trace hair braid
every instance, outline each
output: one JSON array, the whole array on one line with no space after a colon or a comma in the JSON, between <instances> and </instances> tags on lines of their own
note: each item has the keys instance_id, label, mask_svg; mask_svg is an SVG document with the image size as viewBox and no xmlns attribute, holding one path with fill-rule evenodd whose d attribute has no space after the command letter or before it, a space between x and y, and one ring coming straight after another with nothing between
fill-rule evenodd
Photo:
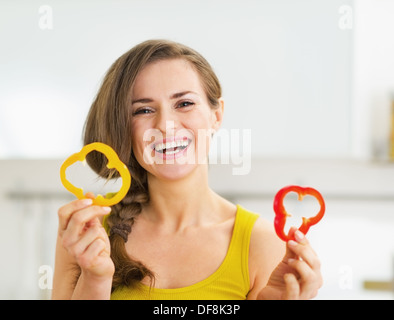
<instances>
[{"instance_id":1,"label":"hair braid","mask_svg":"<svg viewBox=\"0 0 394 320\"><path fill-rule=\"evenodd\" d=\"M154 277L153 273L140 262L132 259L127 254L125 246L129 234L132 230L132 227L137 216L141 213L143 205L149 203L149 196L147 188L146 173L143 173L143 179L134 177L129 191L125 198L119 204L112 206L112 211L107 220L108 225L110 229L111 257L115 266L115 272L113 280L113 288L122 285L130 286L135 282L143 279L148 276L153 281Z\"/></svg>"}]
</instances>

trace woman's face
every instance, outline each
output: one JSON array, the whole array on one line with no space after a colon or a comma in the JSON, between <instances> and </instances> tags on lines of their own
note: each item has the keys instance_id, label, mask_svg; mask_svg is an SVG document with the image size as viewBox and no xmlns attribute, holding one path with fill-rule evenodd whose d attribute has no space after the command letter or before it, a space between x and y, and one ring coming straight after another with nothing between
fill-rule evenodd
<instances>
[{"instance_id":1,"label":"woman's face","mask_svg":"<svg viewBox=\"0 0 394 320\"><path fill-rule=\"evenodd\" d=\"M185 177L200 165L206 165L209 148L209 143L212 135L220 126L222 120L223 106L223 101L219 98L219 107L214 110L210 107L204 90L201 84L199 76L190 63L182 59L171 59L151 63L144 67L137 77L132 92L131 119L133 150L137 160L144 169L157 178L175 180Z\"/></svg>"}]
</instances>

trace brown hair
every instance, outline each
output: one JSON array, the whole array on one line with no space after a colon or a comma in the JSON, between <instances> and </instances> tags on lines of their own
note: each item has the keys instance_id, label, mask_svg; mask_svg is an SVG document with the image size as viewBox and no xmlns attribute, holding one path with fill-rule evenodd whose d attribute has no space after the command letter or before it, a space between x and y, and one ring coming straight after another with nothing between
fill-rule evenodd
<instances>
[{"instance_id":1,"label":"brown hair","mask_svg":"<svg viewBox=\"0 0 394 320\"><path fill-rule=\"evenodd\" d=\"M166 40L149 40L135 46L116 60L109 69L106 75L88 114L84 129L84 145L94 142L102 142L111 146L117 153L121 161L127 165L131 173L132 181L130 189L126 197L118 204L112 207L112 211L107 220L108 225L110 229L111 257L115 265L115 272L113 280L113 289L121 285L130 286L136 281L140 281L147 276L154 280L153 273L141 263L130 258L125 249L125 242L134 222L135 217L142 211L143 205L149 203L147 176L146 172L137 161L132 151L131 126L130 121L131 91L138 73L148 64L156 61L168 59L184 59L192 65L199 75L209 103L213 109L218 107L218 100L221 96L221 86L209 63L196 51L182 44ZM98 152L91 152L87 157L87 161L91 168L100 176L109 179L118 177L117 172L106 168L107 161L105 156Z\"/></svg>"}]
</instances>

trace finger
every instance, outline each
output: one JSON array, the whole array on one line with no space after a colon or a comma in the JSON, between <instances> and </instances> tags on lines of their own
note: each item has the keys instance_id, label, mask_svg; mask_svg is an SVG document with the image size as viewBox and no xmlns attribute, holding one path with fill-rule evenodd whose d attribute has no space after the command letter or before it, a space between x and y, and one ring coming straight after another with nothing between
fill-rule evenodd
<instances>
[{"instance_id":1,"label":"finger","mask_svg":"<svg viewBox=\"0 0 394 320\"><path fill-rule=\"evenodd\" d=\"M303 261L299 260L289 260L289 264L300 276L299 283L301 289L299 294L300 298L305 299L310 299L316 296L318 291L322 284L322 279L320 271L315 271L310 268L308 264Z\"/></svg>"},{"instance_id":2,"label":"finger","mask_svg":"<svg viewBox=\"0 0 394 320\"><path fill-rule=\"evenodd\" d=\"M88 223L95 219L106 214L110 211L109 207L91 206L75 212L70 218L66 229L63 233L63 244L66 246L70 246L76 242L79 238L83 230L84 230ZM94 225L93 221L92 224L89 225Z\"/></svg>"},{"instance_id":3,"label":"finger","mask_svg":"<svg viewBox=\"0 0 394 320\"><path fill-rule=\"evenodd\" d=\"M291 257L288 259L297 259L297 260L301 259L307 263L313 270L319 270L320 268L320 261L315 253L305 238L304 238L303 242L304 244L296 242L297 241L290 240L287 245L288 249L293 252L294 256L295 257Z\"/></svg>"},{"instance_id":4,"label":"finger","mask_svg":"<svg viewBox=\"0 0 394 320\"><path fill-rule=\"evenodd\" d=\"M96 217L90 220L86 223L84 229L82 230L87 230L89 228L97 225L98 226L102 226L102 223L100 218L103 216L99 216L97 217Z\"/></svg>"},{"instance_id":5,"label":"finger","mask_svg":"<svg viewBox=\"0 0 394 320\"><path fill-rule=\"evenodd\" d=\"M67 228L84 227L86 223L87 223L95 218L98 218L107 214L111 211L110 207L103 207L95 205L94 206L90 206L86 208L76 211L70 218Z\"/></svg>"},{"instance_id":6,"label":"finger","mask_svg":"<svg viewBox=\"0 0 394 320\"><path fill-rule=\"evenodd\" d=\"M289 249L288 243L293 240L289 240L286 246L286 251L285 256L283 260L285 261L283 262L287 262L288 259L294 259L298 257L296 255L290 247ZM288 234L290 238L292 238L297 229L295 227L291 227Z\"/></svg>"},{"instance_id":7,"label":"finger","mask_svg":"<svg viewBox=\"0 0 394 320\"><path fill-rule=\"evenodd\" d=\"M67 227L70 218L74 212L80 210L89 206L93 203L92 199L83 199L81 200L75 200L63 206L58 210L59 224L59 229L64 231Z\"/></svg>"},{"instance_id":8,"label":"finger","mask_svg":"<svg viewBox=\"0 0 394 320\"><path fill-rule=\"evenodd\" d=\"M97 238L88 246L84 253L84 254L79 257L78 262L81 268L84 269L91 269L95 267L98 262L98 257L99 257L104 254L109 256L109 251L108 251L105 243L102 239L98 238Z\"/></svg>"},{"instance_id":9,"label":"finger","mask_svg":"<svg viewBox=\"0 0 394 320\"><path fill-rule=\"evenodd\" d=\"M290 266L296 271L300 278L301 283L304 284L312 283L316 282L317 278L318 278L316 272L310 268L310 267L305 261L296 259L289 259L288 264Z\"/></svg>"},{"instance_id":10,"label":"finger","mask_svg":"<svg viewBox=\"0 0 394 320\"><path fill-rule=\"evenodd\" d=\"M83 234L79 239L79 240L72 245L69 249L70 254L74 256L76 259L86 251L90 244L94 242L95 240L100 238L105 241L106 234L101 233L101 227L97 225L96 225L92 227L91 227L85 232Z\"/></svg>"},{"instance_id":11,"label":"finger","mask_svg":"<svg viewBox=\"0 0 394 320\"><path fill-rule=\"evenodd\" d=\"M94 193L90 192L87 192L85 195L86 198L94 199L95 197Z\"/></svg>"},{"instance_id":12,"label":"finger","mask_svg":"<svg viewBox=\"0 0 394 320\"><path fill-rule=\"evenodd\" d=\"M310 242L309 241L301 231L297 230L296 231L294 237L297 242L303 245L309 245L310 247ZM315 255L317 255L311 246L310 248Z\"/></svg>"},{"instance_id":13,"label":"finger","mask_svg":"<svg viewBox=\"0 0 394 320\"><path fill-rule=\"evenodd\" d=\"M309 245L309 241L308 240L305 236L300 230L296 230L294 233L294 237L296 241L297 242L303 245Z\"/></svg>"},{"instance_id":14,"label":"finger","mask_svg":"<svg viewBox=\"0 0 394 320\"><path fill-rule=\"evenodd\" d=\"M284 294L283 299L288 300L295 300L299 298L300 292L300 286L295 275L291 273L288 273L284 275L284 281L286 286L286 290Z\"/></svg>"},{"instance_id":15,"label":"finger","mask_svg":"<svg viewBox=\"0 0 394 320\"><path fill-rule=\"evenodd\" d=\"M106 243L102 238L98 238L89 246L86 252L87 252L93 256L95 257L98 256L110 256L110 250Z\"/></svg>"},{"instance_id":16,"label":"finger","mask_svg":"<svg viewBox=\"0 0 394 320\"><path fill-rule=\"evenodd\" d=\"M301 232L296 232L295 237L296 241L289 241L288 245L298 258L296 259L288 259L288 265L294 269L298 273L300 277L301 289L301 297L308 299L315 297L317 294L318 289L322 286L323 282L321 273L320 269L321 265L320 261L318 257L312 248L309 244L309 241L305 238Z\"/></svg>"}]
</instances>

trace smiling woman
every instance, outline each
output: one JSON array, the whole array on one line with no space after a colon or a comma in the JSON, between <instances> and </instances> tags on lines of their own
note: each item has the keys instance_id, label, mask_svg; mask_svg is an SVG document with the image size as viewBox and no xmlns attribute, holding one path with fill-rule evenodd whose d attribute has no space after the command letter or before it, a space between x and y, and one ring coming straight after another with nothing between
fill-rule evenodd
<instances>
[{"instance_id":1,"label":"smiling woman","mask_svg":"<svg viewBox=\"0 0 394 320\"><path fill-rule=\"evenodd\" d=\"M221 86L209 63L197 52L181 44L163 40L149 40L134 47L119 58L110 68L91 108L85 126L84 143L102 142L111 146L127 166L132 178L130 188L125 198L108 212L108 208L94 205L90 199L73 201L59 209L59 226L53 292L53 298L148 299L247 299L312 298L321 285L320 262L302 232L295 232L295 238L287 243L287 247L276 237L271 223L219 196L209 186L207 160L212 133L219 129L223 120L224 102L221 96ZM87 162L100 176L106 178L115 176L106 166L105 158L99 153L88 153Z\"/></svg>"},{"instance_id":2,"label":"smiling woman","mask_svg":"<svg viewBox=\"0 0 394 320\"><path fill-rule=\"evenodd\" d=\"M220 90L215 91L216 100L214 105L210 105L208 101L206 91L200 79L204 79L203 75L199 76L196 66L184 59L174 57L168 60L150 63L142 69L133 86L131 94L134 100L132 104L132 115L131 120L133 148L137 160L145 170L157 177L174 180L185 174L202 161L206 164L206 160L209 150L209 140L212 135L202 135L201 131L210 132L218 130L221 123L223 110L223 103ZM165 74L165 82L161 76Z\"/></svg>"},{"instance_id":3,"label":"smiling woman","mask_svg":"<svg viewBox=\"0 0 394 320\"><path fill-rule=\"evenodd\" d=\"M124 163L130 164L133 183L128 196L123 202L129 204L126 209L120 206L114 208L114 212L107 220L110 230L119 225L133 226L136 217L142 210L144 203L149 197L148 185L151 185L158 179L176 180L192 171L198 162L189 160L187 165L174 166L173 160L178 154L168 154L157 150L155 145L163 144L170 149L170 144L180 139L190 141L188 149L197 148L196 139L191 136L190 131L197 137L197 130L220 125L221 116L219 107L221 95L221 86L207 61L198 53L185 46L167 41L147 41L135 47L121 57L113 64L93 105L86 122L85 139L86 144L100 139L104 142L113 146ZM132 283L136 280L141 280L148 274L152 276L140 263L133 263L126 253L124 242L111 231L113 259L117 267L114 278L115 285ZM104 171L102 158L87 159L89 164L98 172ZM106 121L95 119L100 112L111 118L114 124L108 124L101 134L100 125ZM147 161L146 156L146 150L153 150L155 161ZM101 96L113 97L119 101L104 103ZM112 106L124 115L123 119L117 119ZM154 131L154 142L147 141L147 134L151 135ZM184 156L193 157L197 152L190 152ZM116 141L118 133L122 133L122 138ZM218 122L212 124L214 115ZM119 70L127 70L120 74ZM152 181L148 184L149 177Z\"/></svg>"}]
</instances>

